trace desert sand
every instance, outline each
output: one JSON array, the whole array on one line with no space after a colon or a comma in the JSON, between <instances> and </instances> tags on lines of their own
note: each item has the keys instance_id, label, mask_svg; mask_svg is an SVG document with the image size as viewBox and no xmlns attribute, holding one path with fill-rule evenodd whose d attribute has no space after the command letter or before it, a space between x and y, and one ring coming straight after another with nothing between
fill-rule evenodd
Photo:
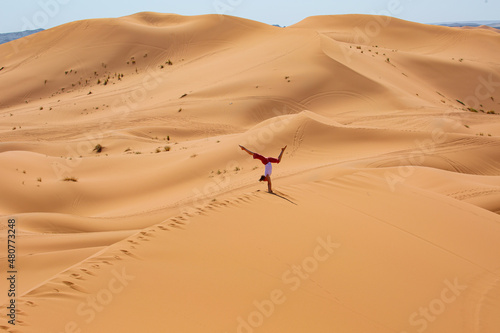
<instances>
[{"instance_id":1,"label":"desert sand","mask_svg":"<svg viewBox=\"0 0 500 333\"><path fill-rule=\"evenodd\" d=\"M79 21L60 26L0 46L0 200L2 259L0 330L8 332L44 333L81 332L323 332L327 333L499 332L500 323L500 33L488 28L461 29L418 24L387 17L358 15L310 17L285 29L231 16L208 15L188 17L171 14L139 13L128 17ZM276 157L283 146L288 145L282 160L272 171L274 195L267 193L267 184L257 182L265 167L238 148L240 144L263 155ZM16 220L16 297L8 296L7 241L10 220ZM10 322L8 306L13 298L16 304L15 325Z\"/></svg>"}]
</instances>

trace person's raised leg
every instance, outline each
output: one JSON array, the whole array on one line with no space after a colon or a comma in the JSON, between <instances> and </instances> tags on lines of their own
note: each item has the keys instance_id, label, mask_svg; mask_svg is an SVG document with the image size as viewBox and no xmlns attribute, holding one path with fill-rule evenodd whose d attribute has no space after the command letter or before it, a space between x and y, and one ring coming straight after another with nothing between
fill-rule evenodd
<instances>
[{"instance_id":1,"label":"person's raised leg","mask_svg":"<svg viewBox=\"0 0 500 333\"><path fill-rule=\"evenodd\" d=\"M243 146L241 145L239 145L240 148L248 153L248 154L253 155L254 155L254 153Z\"/></svg>"},{"instance_id":2,"label":"person's raised leg","mask_svg":"<svg viewBox=\"0 0 500 333\"><path fill-rule=\"evenodd\" d=\"M281 160L282 156L284 152L287 147L286 145L284 148L282 148L281 152L278 157L278 164Z\"/></svg>"}]
</instances>

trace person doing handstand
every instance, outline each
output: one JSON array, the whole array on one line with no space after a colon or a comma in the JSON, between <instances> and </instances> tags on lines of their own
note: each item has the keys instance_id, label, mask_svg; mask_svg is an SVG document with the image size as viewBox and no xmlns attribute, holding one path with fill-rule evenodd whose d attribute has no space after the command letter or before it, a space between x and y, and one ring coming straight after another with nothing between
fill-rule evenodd
<instances>
[{"instance_id":1,"label":"person doing handstand","mask_svg":"<svg viewBox=\"0 0 500 333\"><path fill-rule=\"evenodd\" d=\"M272 170L272 163L280 163L283 154L287 146L281 149L281 153L279 154L278 158L268 157L267 158L259 154L253 152L249 150L241 145L239 145L240 148L245 151L249 154L253 156L254 159L259 159L265 166L265 174L260 177L259 181L267 181L268 183L268 191L269 193L273 193L272 188L271 178Z\"/></svg>"}]
</instances>

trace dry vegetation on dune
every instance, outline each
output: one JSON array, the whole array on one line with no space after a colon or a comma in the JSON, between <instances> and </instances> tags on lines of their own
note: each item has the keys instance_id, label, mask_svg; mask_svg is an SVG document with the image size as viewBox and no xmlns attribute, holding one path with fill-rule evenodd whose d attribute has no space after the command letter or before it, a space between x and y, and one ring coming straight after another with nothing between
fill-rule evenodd
<instances>
[{"instance_id":1,"label":"dry vegetation on dune","mask_svg":"<svg viewBox=\"0 0 500 333\"><path fill-rule=\"evenodd\" d=\"M16 327L8 323L9 308L2 306L0 328L9 332L126 332L149 331L198 332L497 332L500 328L500 244L500 67L498 60L500 33L490 29L462 29L417 24L387 17L358 15L311 17L285 29L230 16L209 15L189 17L169 14L143 13L120 18L79 21L63 25L0 46L0 205L2 242L8 242L8 230L16 228L17 244ZM274 196L265 192L267 185L258 182L264 167L239 149L238 144L268 156L277 156L281 147L288 145L282 161L273 168ZM0 285L3 305L11 304L6 295L11 283L4 278Z\"/></svg>"}]
</instances>

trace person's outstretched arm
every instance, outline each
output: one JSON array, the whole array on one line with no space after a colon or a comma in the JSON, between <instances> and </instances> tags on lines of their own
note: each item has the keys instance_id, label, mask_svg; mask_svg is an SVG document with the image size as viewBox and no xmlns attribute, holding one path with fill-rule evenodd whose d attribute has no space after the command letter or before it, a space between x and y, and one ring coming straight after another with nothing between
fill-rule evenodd
<instances>
[{"instance_id":1,"label":"person's outstretched arm","mask_svg":"<svg viewBox=\"0 0 500 333\"><path fill-rule=\"evenodd\" d=\"M240 148L245 151L249 154L253 156L254 154L254 153L241 145L239 145Z\"/></svg>"}]
</instances>

